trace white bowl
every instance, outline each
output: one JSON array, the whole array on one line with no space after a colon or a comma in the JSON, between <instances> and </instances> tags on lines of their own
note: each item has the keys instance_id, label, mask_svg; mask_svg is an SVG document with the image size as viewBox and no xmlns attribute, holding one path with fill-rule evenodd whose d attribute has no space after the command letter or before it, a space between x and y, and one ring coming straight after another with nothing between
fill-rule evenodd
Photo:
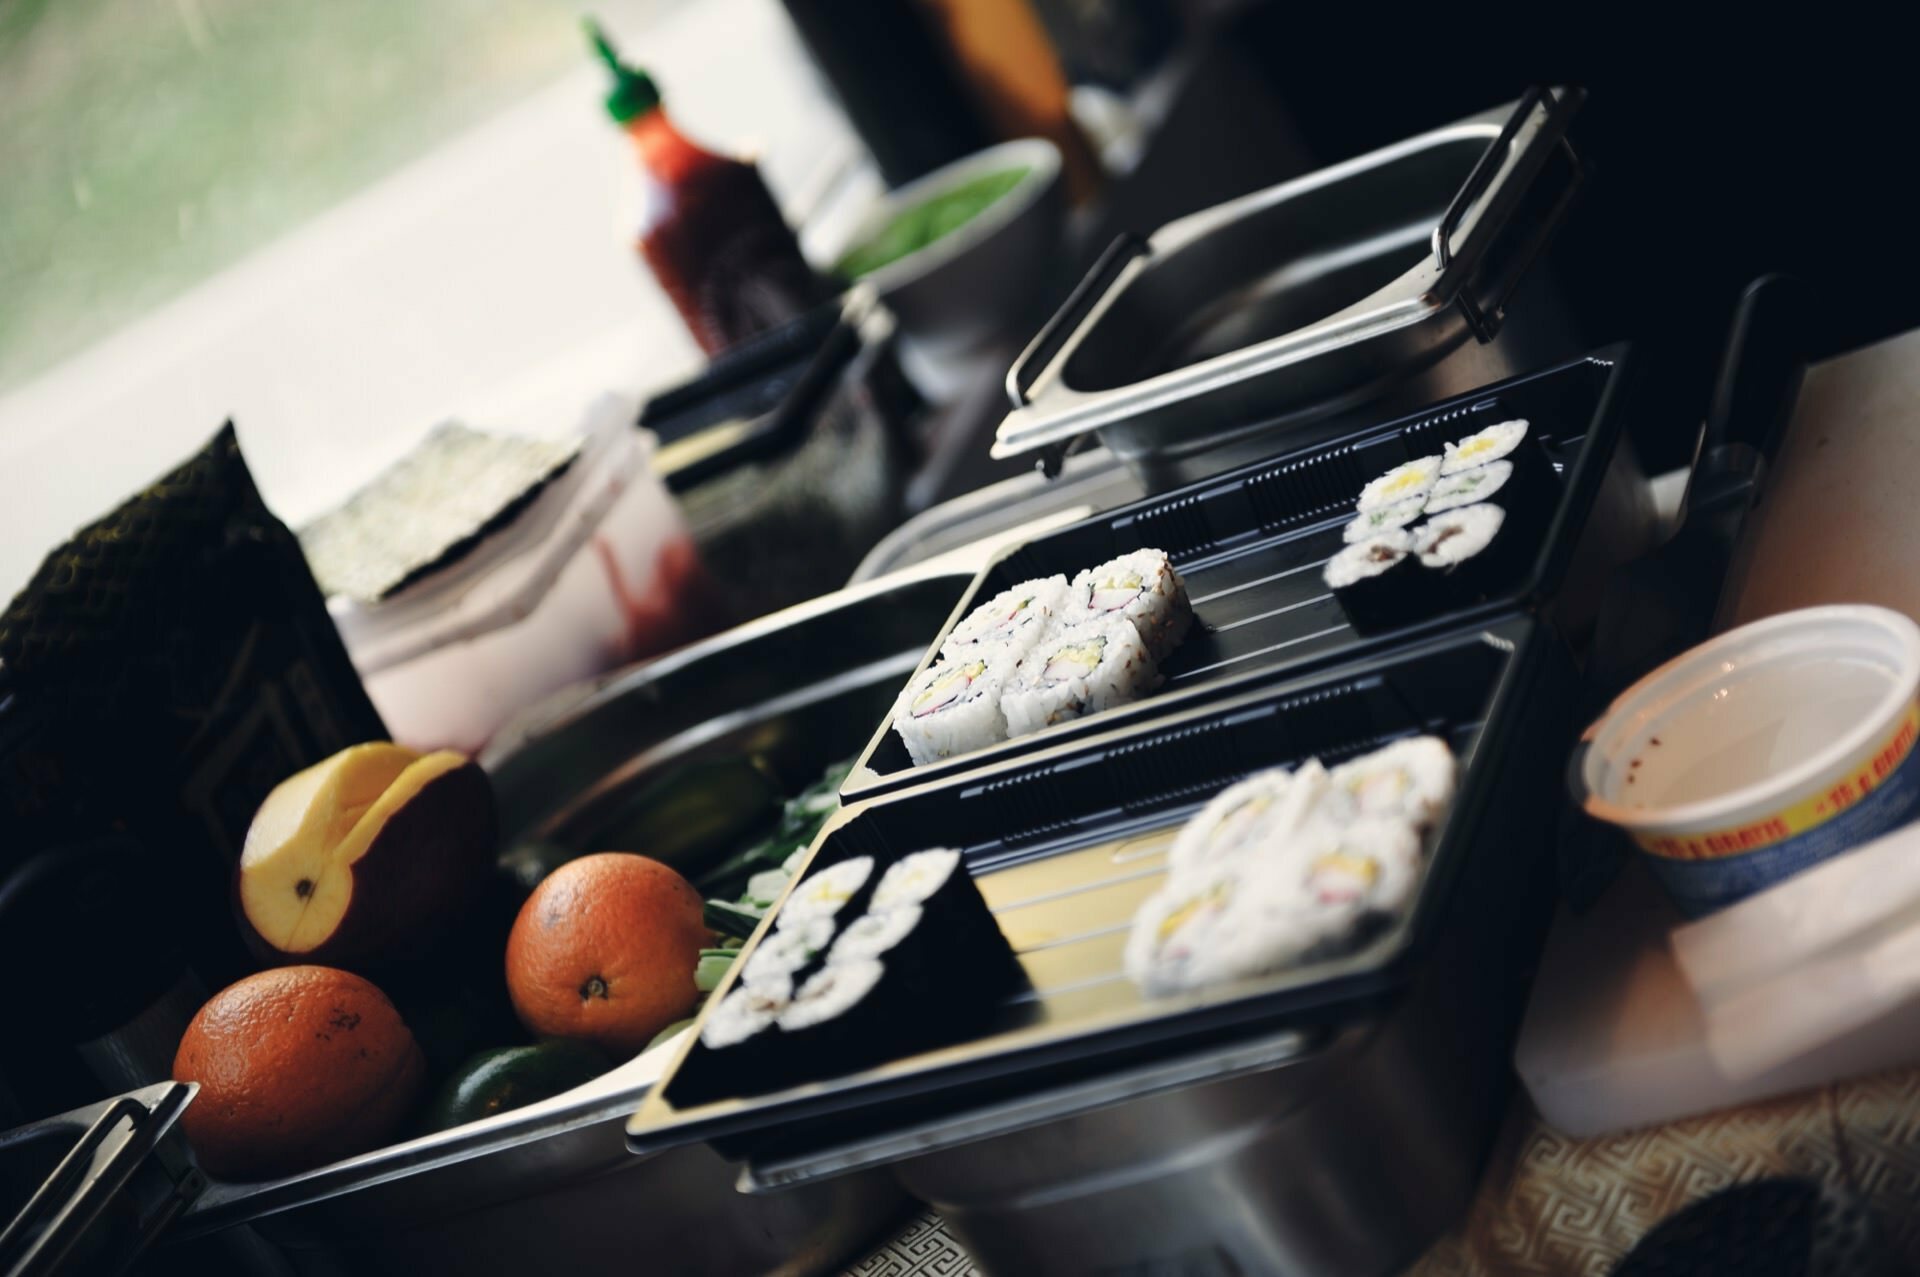
<instances>
[{"instance_id":1,"label":"white bowl","mask_svg":"<svg viewBox=\"0 0 1920 1277\"><path fill-rule=\"evenodd\" d=\"M1649 854L1653 869L1683 912L1694 915L1728 904L1904 823L1920 802L1920 627L1896 612L1870 606L1830 606L1785 613L1730 631L1677 657L1626 690L1587 732L1568 777L1576 799L1590 815L1624 829Z\"/></svg>"},{"instance_id":2,"label":"white bowl","mask_svg":"<svg viewBox=\"0 0 1920 1277\"><path fill-rule=\"evenodd\" d=\"M854 281L871 286L894 313L906 333L925 342L962 348L984 341L1023 319L1061 234L1065 214L1060 152L1046 139L1028 138L998 144L953 162L887 194L872 207L848 241L849 251L877 235L896 215L980 177L1016 167L1028 169L1020 182L966 223L929 244Z\"/></svg>"}]
</instances>

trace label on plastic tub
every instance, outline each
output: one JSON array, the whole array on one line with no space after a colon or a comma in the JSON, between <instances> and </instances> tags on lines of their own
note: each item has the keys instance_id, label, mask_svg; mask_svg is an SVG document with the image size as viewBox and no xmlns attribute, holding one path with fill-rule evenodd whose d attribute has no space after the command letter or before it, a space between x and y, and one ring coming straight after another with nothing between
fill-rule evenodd
<instances>
[{"instance_id":1,"label":"label on plastic tub","mask_svg":"<svg viewBox=\"0 0 1920 1277\"><path fill-rule=\"evenodd\" d=\"M1634 840L1649 853L1651 866L1681 910L1694 917L1738 900L1905 823L1920 807L1920 703L1911 701L1891 731L1868 752L1861 763L1817 794L1729 828L1678 834L1639 834Z\"/></svg>"}]
</instances>

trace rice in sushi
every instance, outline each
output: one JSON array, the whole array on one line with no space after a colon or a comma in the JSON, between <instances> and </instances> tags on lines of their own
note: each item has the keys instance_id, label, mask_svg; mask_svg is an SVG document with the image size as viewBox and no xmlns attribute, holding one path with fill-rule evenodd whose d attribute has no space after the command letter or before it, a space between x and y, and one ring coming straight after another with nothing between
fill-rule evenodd
<instances>
[{"instance_id":1,"label":"rice in sushi","mask_svg":"<svg viewBox=\"0 0 1920 1277\"><path fill-rule=\"evenodd\" d=\"M1424 508L1429 515L1491 499L1508 483L1514 472L1513 464L1506 460L1499 460L1445 477L1436 486Z\"/></svg>"},{"instance_id":2,"label":"rice in sushi","mask_svg":"<svg viewBox=\"0 0 1920 1277\"><path fill-rule=\"evenodd\" d=\"M1437 736L1423 736L1399 740L1383 748L1333 768L1329 776L1329 805L1339 819L1397 819L1423 827L1439 822L1452 799L1458 767L1451 749Z\"/></svg>"},{"instance_id":3,"label":"rice in sushi","mask_svg":"<svg viewBox=\"0 0 1920 1277\"><path fill-rule=\"evenodd\" d=\"M1414 537L1408 530L1398 529L1348 546L1330 559L1323 569L1323 580L1356 629L1387 627L1421 615L1431 605L1431 597L1413 556Z\"/></svg>"},{"instance_id":4,"label":"rice in sushi","mask_svg":"<svg viewBox=\"0 0 1920 1277\"><path fill-rule=\"evenodd\" d=\"M958 850L931 849L910 854L886 869L874 891L866 918L853 925L861 928L861 939L849 939L854 927L849 927L828 960L837 960L843 943L856 956L877 956L900 945L888 962L903 966L907 978L921 980L938 997L952 1005L994 1001L1022 978L1020 966ZM876 919L910 912L922 918L909 933L895 933L897 924ZM964 980L962 987L954 987L954 978Z\"/></svg>"},{"instance_id":5,"label":"rice in sushi","mask_svg":"<svg viewBox=\"0 0 1920 1277\"><path fill-rule=\"evenodd\" d=\"M857 856L811 873L790 893L775 918L775 931L795 930L812 927L816 920L824 919L836 927L841 919L857 916L861 909L847 907L857 900L864 903L874 868L873 857Z\"/></svg>"},{"instance_id":6,"label":"rice in sushi","mask_svg":"<svg viewBox=\"0 0 1920 1277\"><path fill-rule=\"evenodd\" d=\"M1365 485L1357 502L1357 513L1365 514L1412 498L1425 498L1435 485L1441 473L1443 459L1438 455L1418 458L1395 467Z\"/></svg>"},{"instance_id":7,"label":"rice in sushi","mask_svg":"<svg viewBox=\"0 0 1920 1277\"><path fill-rule=\"evenodd\" d=\"M706 1012L699 1036L689 1054L668 1084L668 1099L683 1107L726 1097L774 1089L781 1084L779 1066L783 1053L776 1027L778 1019L791 1002L792 982L783 979L738 986Z\"/></svg>"},{"instance_id":8,"label":"rice in sushi","mask_svg":"<svg viewBox=\"0 0 1920 1277\"><path fill-rule=\"evenodd\" d=\"M1132 622L1123 616L1109 615L1058 629L1026 655L1004 693L1001 702L1008 736L1017 737L1137 699L1159 683L1155 663Z\"/></svg>"},{"instance_id":9,"label":"rice in sushi","mask_svg":"<svg viewBox=\"0 0 1920 1277\"><path fill-rule=\"evenodd\" d=\"M1077 574L1071 585L1067 606L1061 618L1063 627L1119 616L1131 622L1154 662L1163 661L1185 636L1194 620L1186 586L1164 551L1143 548Z\"/></svg>"},{"instance_id":10,"label":"rice in sushi","mask_svg":"<svg viewBox=\"0 0 1920 1277\"><path fill-rule=\"evenodd\" d=\"M1169 872L1176 877L1213 870L1282 844L1314 818L1328 790L1330 776L1317 760L1310 760L1294 773L1279 769L1257 773L1219 792L1181 829L1168 853Z\"/></svg>"},{"instance_id":11,"label":"rice in sushi","mask_svg":"<svg viewBox=\"0 0 1920 1277\"><path fill-rule=\"evenodd\" d=\"M742 967L740 980L747 985L789 984L801 976L826 953L835 936L835 917L814 912L810 915L777 927L773 931L762 937Z\"/></svg>"},{"instance_id":12,"label":"rice in sushi","mask_svg":"<svg viewBox=\"0 0 1920 1277\"><path fill-rule=\"evenodd\" d=\"M1343 528L1343 541L1349 544L1365 540L1417 522L1428 509L1429 499L1423 496L1413 496L1358 515Z\"/></svg>"},{"instance_id":13,"label":"rice in sushi","mask_svg":"<svg viewBox=\"0 0 1920 1277\"><path fill-rule=\"evenodd\" d=\"M1442 476L1450 475L1504 458L1515 451L1526 438L1530 424L1524 419L1515 419L1491 425L1457 442L1444 445L1444 458L1440 470Z\"/></svg>"},{"instance_id":14,"label":"rice in sushi","mask_svg":"<svg viewBox=\"0 0 1920 1277\"><path fill-rule=\"evenodd\" d=\"M1059 575L1019 583L976 608L952 628L942 647L942 655L951 658L963 657L982 651L1004 651L1020 657L1038 643L1064 608L1070 586L1065 575Z\"/></svg>"},{"instance_id":15,"label":"rice in sushi","mask_svg":"<svg viewBox=\"0 0 1920 1277\"><path fill-rule=\"evenodd\" d=\"M910 682L895 705L893 723L915 765L922 765L985 747L1006 739L1006 722L1000 706L1001 692L1020 664L1020 654L1003 650L978 652L968 656L942 658Z\"/></svg>"},{"instance_id":16,"label":"rice in sushi","mask_svg":"<svg viewBox=\"0 0 1920 1277\"><path fill-rule=\"evenodd\" d=\"M1532 545L1511 523L1503 506L1491 503L1481 503L1439 513L1412 531L1412 552L1446 602L1456 606L1515 583L1531 555Z\"/></svg>"}]
</instances>

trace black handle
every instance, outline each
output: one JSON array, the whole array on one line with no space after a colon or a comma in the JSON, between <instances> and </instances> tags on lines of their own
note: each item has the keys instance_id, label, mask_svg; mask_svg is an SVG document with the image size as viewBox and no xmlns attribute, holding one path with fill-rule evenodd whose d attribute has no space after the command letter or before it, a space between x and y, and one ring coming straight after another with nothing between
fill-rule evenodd
<instances>
[{"instance_id":1,"label":"black handle","mask_svg":"<svg viewBox=\"0 0 1920 1277\"><path fill-rule=\"evenodd\" d=\"M1438 270L1444 274L1456 261L1452 241L1471 206L1485 194L1514 146L1520 132L1537 111L1544 110L1546 120L1541 133L1566 154L1573 171L1567 194L1519 254L1503 292L1488 305L1480 304L1470 279L1461 283L1456 301L1471 332L1484 345L1497 334L1508 299L1552 232L1554 222L1584 177L1580 162L1565 134L1568 120L1581 95L1576 89L1563 96L1546 84L1529 87L1452 198L1431 235L1432 250Z\"/></svg>"},{"instance_id":2,"label":"black handle","mask_svg":"<svg viewBox=\"0 0 1920 1277\"><path fill-rule=\"evenodd\" d=\"M1014 407L1024 407L1029 401L1027 395L1040 374L1059 353L1073 332L1132 259L1151 252L1148 242L1137 234L1125 231L1109 245L1059 309L1015 360L1007 376L1007 390Z\"/></svg>"}]
</instances>

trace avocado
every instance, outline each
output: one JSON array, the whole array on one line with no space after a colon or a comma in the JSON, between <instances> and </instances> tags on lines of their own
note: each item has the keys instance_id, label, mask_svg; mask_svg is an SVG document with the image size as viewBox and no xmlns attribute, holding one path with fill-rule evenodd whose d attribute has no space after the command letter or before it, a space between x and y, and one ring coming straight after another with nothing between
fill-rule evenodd
<instances>
[{"instance_id":1,"label":"avocado","mask_svg":"<svg viewBox=\"0 0 1920 1277\"><path fill-rule=\"evenodd\" d=\"M487 1050L472 1056L447 1079L428 1109L422 1130L433 1133L486 1118L555 1096L602 1075L611 1067L605 1056L592 1047L580 1042L552 1040L533 1045Z\"/></svg>"}]
</instances>

